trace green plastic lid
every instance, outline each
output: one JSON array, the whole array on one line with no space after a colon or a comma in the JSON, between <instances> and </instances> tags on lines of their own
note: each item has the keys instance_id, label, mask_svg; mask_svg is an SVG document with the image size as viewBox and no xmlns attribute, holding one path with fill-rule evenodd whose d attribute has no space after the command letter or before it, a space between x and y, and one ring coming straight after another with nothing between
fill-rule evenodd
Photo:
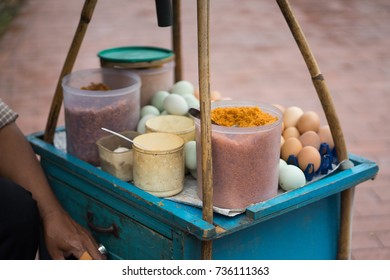
<instances>
[{"instance_id":1,"label":"green plastic lid","mask_svg":"<svg viewBox=\"0 0 390 280\"><path fill-rule=\"evenodd\" d=\"M145 46L123 46L125 47L120 47L103 50L98 53L98 57L99 57L102 63L113 63L130 65L133 64L137 66L141 65L145 63L149 66L160 65L168 61L173 60L174 56L173 51L167 49L155 47Z\"/></svg>"}]
</instances>

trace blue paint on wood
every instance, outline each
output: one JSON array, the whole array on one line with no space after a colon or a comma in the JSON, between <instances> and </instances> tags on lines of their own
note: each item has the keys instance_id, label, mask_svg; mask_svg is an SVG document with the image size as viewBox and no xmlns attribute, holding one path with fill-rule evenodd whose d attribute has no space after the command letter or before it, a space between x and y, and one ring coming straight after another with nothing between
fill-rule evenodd
<instances>
[{"instance_id":1,"label":"blue paint on wood","mask_svg":"<svg viewBox=\"0 0 390 280\"><path fill-rule=\"evenodd\" d=\"M337 243L340 219L340 192L355 186L364 181L374 178L378 171L378 166L373 162L355 155L350 155L350 159L354 162L355 166L350 169L336 172L323 179L309 184L299 189L287 192L269 200L248 207L246 213L233 217L214 214L214 225L203 221L201 209L156 197L60 150L42 140L43 133L35 133L27 137L36 153L40 155L42 165L56 194L63 205L76 221L88 228L88 212L94 212L94 222L105 228L114 223L119 227L119 237L107 233L93 232L97 240L105 244L109 251L109 257L113 259L199 259L201 255L201 240L213 240L213 258L218 259L336 259Z\"/></svg>"}]
</instances>

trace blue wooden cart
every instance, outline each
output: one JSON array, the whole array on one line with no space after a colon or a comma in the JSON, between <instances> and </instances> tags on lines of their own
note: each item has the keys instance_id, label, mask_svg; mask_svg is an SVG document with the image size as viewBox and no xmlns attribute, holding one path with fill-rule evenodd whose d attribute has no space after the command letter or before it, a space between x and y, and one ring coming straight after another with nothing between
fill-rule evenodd
<instances>
[{"instance_id":1,"label":"blue wooden cart","mask_svg":"<svg viewBox=\"0 0 390 280\"><path fill-rule=\"evenodd\" d=\"M212 259L336 259L338 252L338 243L340 227L341 193L346 190L374 177L379 169L375 163L354 155L349 155L355 166L346 170L334 172L327 177L298 189L283 193L274 198L248 207L245 213L232 217L214 214L213 224L202 220L202 209L165 199L158 198L91 165L43 141L43 133L36 133L28 137L36 153L40 156L42 165L56 194L67 211L82 225L90 229L98 241L105 245L108 250L109 259L201 259L201 241L213 241Z\"/></svg>"},{"instance_id":2,"label":"blue wooden cart","mask_svg":"<svg viewBox=\"0 0 390 280\"><path fill-rule=\"evenodd\" d=\"M47 125L45 131L29 135L28 139L40 159L50 183L63 206L77 222L90 229L97 241L105 245L110 259L349 259L350 253L351 221L354 187L367 180L374 178L378 171L378 166L373 162L347 152L342 131L327 87L289 5L288 1L277 0L308 67L315 88L322 104L335 141L338 159L347 163L328 176L298 189L283 193L271 199L248 207L245 212L234 217L228 217L213 213L212 200L212 176L210 105L208 41L209 37L209 4L207 0L198 0L199 74L199 82L202 117L201 121L202 169L203 198L204 204L202 209L161 198L156 197L93 166L69 154L55 146L53 141L58 134L63 132L65 128L57 128L56 124L62 101L61 80L72 69L78 50L97 0L86 0L80 22L58 83ZM180 0L173 0L173 23L174 51L176 55L176 80L181 80L180 37Z\"/></svg>"}]
</instances>

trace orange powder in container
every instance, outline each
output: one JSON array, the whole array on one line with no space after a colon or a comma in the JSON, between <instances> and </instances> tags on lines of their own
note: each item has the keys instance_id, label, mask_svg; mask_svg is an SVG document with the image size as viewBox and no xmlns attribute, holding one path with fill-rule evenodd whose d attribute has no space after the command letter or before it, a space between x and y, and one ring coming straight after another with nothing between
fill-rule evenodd
<instances>
[{"instance_id":1,"label":"orange powder in container","mask_svg":"<svg viewBox=\"0 0 390 280\"><path fill-rule=\"evenodd\" d=\"M213 205L221 208L234 209L244 209L252 204L267 200L277 195L278 185L278 168L280 153L280 140L282 113L275 106L264 104L255 104L243 101L221 101L222 103L213 102L211 116L213 122L221 125L212 125L212 150L213 172ZM201 160L198 160L197 174L198 190L198 196L202 200L202 175ZM195 120L197 140L197 158L201 159L200 126L200 120Z\"/></svg>"},{"instance_id":2,"label":"orange powder in container","mask_svg":"<svg viewBox=\"0 0 390 280\"><path fill-rule=\"evenodd\" d=\"M255 127L270 124L278 120L278 118L272 115L261 110L259 107L254 106L252 107L222 107L213 109L211 113L211 118L214 123L221 126L234 127Z\"/></svg>"}]
</instances>

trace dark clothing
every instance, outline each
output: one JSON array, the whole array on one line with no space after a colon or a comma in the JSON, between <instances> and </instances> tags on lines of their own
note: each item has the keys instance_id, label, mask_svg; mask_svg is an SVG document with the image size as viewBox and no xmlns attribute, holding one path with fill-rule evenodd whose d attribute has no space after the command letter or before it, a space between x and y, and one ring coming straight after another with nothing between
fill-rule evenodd
<instances>
[{"instance_id":1,"label":"dark clothing","mask_svg":"<svg viewBox=\"0 0 390 280\"><path fill-rule=\"evenodd\" d=\"M29 192L20 186L4 178L0 177L0 259L6 260L23 260L34 259L36 255L38 247L40 220L39 213L36 202L32 197L30 192Z\"/></svg>"}]
</instances>

